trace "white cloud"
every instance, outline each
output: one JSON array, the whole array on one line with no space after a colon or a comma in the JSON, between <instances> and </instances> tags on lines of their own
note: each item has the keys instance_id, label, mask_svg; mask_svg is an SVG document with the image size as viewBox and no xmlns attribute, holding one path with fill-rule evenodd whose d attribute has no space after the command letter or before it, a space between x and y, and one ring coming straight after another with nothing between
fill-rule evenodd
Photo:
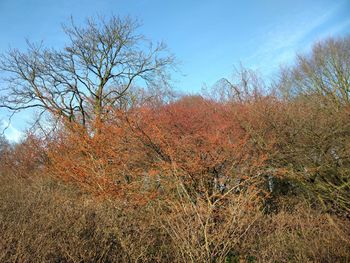
<instances>
[{"instance_id":1,"label":"white cloud","mask_svg":"<svg viewBox=\"0 0 350 263\"><path fill-rule=\"evenodd\" d=\"M21 141L22 138L23 140L24 134L24 133L15 128L12 124L7 121L3 120L1 124L1 133L5 128L4 134L6 138L9 142L17 143Z\"/></svg>"},{"instance_id":2,"label":"white cloud","mask_svg":"<svg viewBox=\"0 0 350 263\"><path fill-rule=\"evenodd\" d=\"M303 40L315 30L319 29L329 21L339 11L343 4L342 3L329 10L325 10L321 16L315 17L315 15L307 12L303 13L296 13L292 14L279 24L273 24L261 34L257 36L256 41L262 43L260 48L253 54L247 58L247 62L253 69L267 69L265 73L270 73L276 70L280 64L284 64L290 62L294 59L296 52L305 52L311 45L313 40L309 43L304 44ZM324 37L332 35L340 31L350 24L350 20L346 20L334 25L326 31L321 32L316 35L316 39L321 39Z\"/></svg>"},{"instance_id":3,"label":"white cloud","mask_svg":"<svg viewBox=\"0 0 350 263\"><path fill-rule=\"evenodd\" d=\"M341 32L345 29L349 27L350 27L350 18L337 24L327 30L318 36L318 39L322 39L333 36Z\"/></svg>"}]
</instances>

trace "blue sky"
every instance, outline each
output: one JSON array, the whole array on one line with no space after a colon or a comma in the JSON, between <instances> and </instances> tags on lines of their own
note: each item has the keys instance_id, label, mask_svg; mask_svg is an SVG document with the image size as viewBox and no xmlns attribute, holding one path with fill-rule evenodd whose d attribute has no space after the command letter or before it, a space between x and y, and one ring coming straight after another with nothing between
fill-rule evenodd
<instances>
[{"instance_id":1,"label":"blue sky","mask_svg":"<svg viewBox=\"0 0 350 263\"><path fill-rule=\"evenodd\" d=\"M153 41L164 41L180 62L179 67L182 73L174 75L175 87L180 90L193 93L198 92L204 84L210 86L223 77L230 77L234 67L241 63L245 66L257 70L267 78L274 77L281 63L291 63L296 53L307 52L314 42L330 36L342 36L350 33L350 0L344 0L248 0L232 1L226 0L179 0L175 1L157 0L39 0L0 0L0 53L4 52L10 47L25 48L25 38L38 42L43 40L46 45L59 48L67 41L60 25L68 20L71 15L79 23L89 16L99 14L106 15L115 14L123 16L128 15L139 19L143 24L140 31ZM31 119L31 113L22 113L14 118L5 135L12 141L18 140ZM0 124L5 125L8 113L0 109Z\"/></svg>"}]
</instances>

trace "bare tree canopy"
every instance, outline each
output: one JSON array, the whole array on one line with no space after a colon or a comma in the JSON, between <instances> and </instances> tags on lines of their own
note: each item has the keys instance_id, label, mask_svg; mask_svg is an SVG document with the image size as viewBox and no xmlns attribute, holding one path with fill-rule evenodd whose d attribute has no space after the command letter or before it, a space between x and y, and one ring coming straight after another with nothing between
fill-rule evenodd
<instances>
[{"instance_id":1,"label":"bare tree canopy","mask_svg":"<svg viewBox=\"0 0 350 263\"><path fill-rule=\"evenodd\" d=\"M217 81L211 89L212 90L203 88L202 92L204 92L205 96L211 99L221 102L237 102L241 103L245 101L263 94L266 88L263 79L260 77L258 72L250 69L245 68L242 64L238 67L234 68L231 79L223 78Z\"/></svg>"},{"instance_id":2,"label":"bare tree canopy","mask_svg":"<svg viewBox=\"0 0 350 263\"><path fill-rule=\"evenodd\" d=\"M346 37L344 38L335 39L331 38L314 45L310 55L299 55L297 58L296 64L294 67L283 69L281 76L280 88L289 96L297 96L301 94L306 95L317 95L320 97L326 98L337 106L350 105L350 37Z\"/></svg>"},{"instance_id":3,"label":"bare tree canopy","mask_svg":"<svg viewBox=\"0 0 350 263\"><path fill-rule=\"evenodd\" d=\"M149 85L161 82L166 84L168 79L168 69L174 65L174 57L168 53L164 44L160 43L154 45L136 32L139 26L138 22L128 17L122 18L113 15L109 20L102 17L97 19L88 18L84 26L77 26L72 19L70 25L62 27L69 40L68 44L61 51L46 47L42 44L35 44L27 42L28 47L27 51L23 52L17 49L11 49L0 57L0 70L4 73L7 86L0 88L0 106L15 112L30 108L38 108L43 112L49 112L59 117L85 125L87 121L96 118L100 118L105 111L119 102L131 87L138 84Z\"/></svg>"}]
</instances>

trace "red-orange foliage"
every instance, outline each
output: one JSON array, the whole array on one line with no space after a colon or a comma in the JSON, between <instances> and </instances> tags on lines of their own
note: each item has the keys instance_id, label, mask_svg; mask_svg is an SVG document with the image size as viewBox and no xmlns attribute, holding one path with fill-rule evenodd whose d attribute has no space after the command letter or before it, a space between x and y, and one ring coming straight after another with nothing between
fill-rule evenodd
<instances>
[{"instance_id":1,"label":"red-orange foliage","mask_svg":"<svg viewBox=\"0 0 350 263\"><path fill-rule=\"evenodd\" d=\"M243 159L247 158L241 148L247 144L248 138L239 124L232 114L231 108L227 105L220 104L200 97L185 97L177 102L157 108L151 109L143 109L136 119L132 124L133 129L137 135L146 145L154 150L160 156L160 161L171 163L172 167L191 176L199 176L211 172L216 169L227 169L229 166L223 167L229 156L237 162Z\"/></svg>"},{"instance_id":2,"label":"red-orange foliage","mask_svg":"<svg viewBox=\"0 0 350 263\"><path fill-rule=\"evenodd\" d=\"M135 159L129 158L132 154L135 157L138 153L131 148L138 147L137 143L128 135L123 127L115 126L105 124L98 127L98 132L94 134L90 134L84 129L77 127L72 127L68 130L61 131L50 145L48 154L51 162L48 168L48 172L65 180L77 183L84 188L97 194L102 194L111 193L119 195L123 194L121 189L131 182L129 170L137 165L134 164Z\"/></svg>"},{"instance_id":3,"label":"red-orange foliage","mask_svg":"<svg viewBox=\"0 0 350 263\"><path fill-rule=\"evenodd\" d=\"M176 102L156 107L143 107L135 108L126 113L115 112L115 118L110 121L99 124L94 133L89 133L85 130L77 128L61 131L54 142L50 145L49 155L51 162L49 172L66 180L71 180L96 193L113 193L120 196L125 196L131 189L134 197L142 189L149 191L158 187L150 187L148 184L159 185L161 180L170 176L181 176L184 181L199 191L208 190L213 193L219 184L223 185L231 180L241 180L247 178L263 165L264 155L256 152L251 143L250 136L241 124L241 119L236 115L248 116L244 109L237 109L227 104L222 104L196 96L182 98ZM235 113L236 109L241 113Z\"/></svg>"},{"instance_id":4,"label":"red-orange foliage","mask_svg":"<svg viewBox=\"0 0 350 263\"><path fill-rule=\"evenodd\" d=\"M21 177L28 177L34 175L34 173L40 172L45 166L47 161L46 150L44 142L32 134L28 134L24 141L19 144L9 147L2 152L1 153L1 170L4 174L8 174Z\"/></svg>"}]
</instances>

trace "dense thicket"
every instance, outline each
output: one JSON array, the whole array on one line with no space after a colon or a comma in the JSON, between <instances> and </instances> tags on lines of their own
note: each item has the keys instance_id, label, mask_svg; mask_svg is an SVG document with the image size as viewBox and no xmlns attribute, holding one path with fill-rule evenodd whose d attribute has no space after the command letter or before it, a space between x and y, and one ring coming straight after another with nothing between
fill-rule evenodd
<instances>
[{"instance_id":1,"label":"dense thicket","mask_svg":"<svg viewBox=\"0 0 350 263\"><path fill-rule=\"evenodd\" d=\"M56 128L47 132L31 132L21 144L11 146L1 139L0 230L4 237L0 241L0 262L26 262L37 261L60 262L289 262L348 262L350 258L350 132L349 122L350 38L332 39L316 44L310 54L298 57L294 66L283 70L270 89L250 70L241 70L238 80L222 80L207 95L183 96L171 101L160 89L121 94L112 104L107 99L103 110L96 110L96 100L92 100L90 116L82 122L72 118L62 118L62 113L50 112ZM130 102L124 108L115 102L119 99Z\"/></svg>"}]
</instances>

